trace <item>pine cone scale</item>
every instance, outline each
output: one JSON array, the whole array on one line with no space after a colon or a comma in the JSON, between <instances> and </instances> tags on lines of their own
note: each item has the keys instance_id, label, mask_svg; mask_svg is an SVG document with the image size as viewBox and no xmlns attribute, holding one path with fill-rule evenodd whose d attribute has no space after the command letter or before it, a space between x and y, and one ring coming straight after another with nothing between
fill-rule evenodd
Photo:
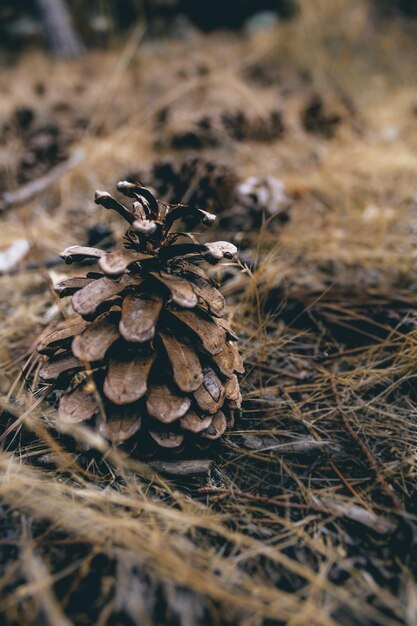
<instances>
[{"instance_id":1,"label":"pine cone scale","mask_svg":"<svg viewBox=\"0 0 417 626\"><path fill-rule=\"evenodd\" d=\"M82 316L93 314L100 304L109 299L119 294L125 288L123 284L105 277L91 281L88 284L76 292L73 297L72 302L73 309Z\"/></svg>"},{"instance_id":2,"label":"pine cone scale","mask_svg":"<svg viewBox=\"0 0 417 626\"><path fill-rule=\"evenodd\" d=\"M172 423L184 416L187 412L191 405L191 401L189 397L175 393L165 385L153 384L147 397L146 407L149 414L156 419L166 424Z\"/></svg>"},{"instance_id":3,"label":"pine cone scale","mask_svg":"<svg viewBox=\"0 0 417 626\"><path fill-rule=\"evenodd\" d=\"M119 327L120 333L126 341L138 343L142 343L148 341L153 338L161 309L163 305L163 301L160 296L151 292L147 294L134 293L125 297L123 301L121 319Z\"/></svg>"},{"instance_id":4,"label":"pine cone scale","mask_svg":"<svg viewBox=\"0 0 417 626\"><path fill-rule=\"evenodd\" d=\"M151 354L139 355L132 354L130 359L122 359L110 358L106 376L104 382L103 391L107 398L112 402L119 405L130 404L140 399L146 393L148 384L148 377L156 355L152 352Z\"/></svg>"},{"instance_id":5,"label":"pine cone scale","mask_svg":"<svg viewBox=\"0 0 417 626\"><path fill-rule=\"evenodd\" d=\"M186 280L174 275L163 272L156 273L151 271L150 275L165 286L169 291L173 300L178 306L186 308L193 308L198 305L198 300L192 285Z\"/></svg>"},{"instance_id":6,"label":"pine cone scale","mask_svg":"<svg viewBox=\"0 0 417 626\"><path fill-rule=\"evenodd\" d=\"M207 318L204 316L204 312L198 310L194 311L170 309L169 313L190 329L198 337L206 351L213 355L218 354L223 349L225 342L225 332L214 323L211 318Z\"/></svg>"},{"instance_id":7,"label":"pine cone scale","mask_svg":"<svg viewBox=\"0 0 417 626\"><path fill-rule=\"evenodd\" d=\"M195 294L203 300L209 311L211 313L217 317L221 317L225 314L226 308L226 303L224 298L217 288L197 276L193 278L192 286Z\"/></svg>"},{"instance_id":8,"label":"pine cone scale","mask_svg":"<svg viewBox=\"0 0 417 626\"><path fill-rule=\"evenodd\" d=\"M139 431L142 425L142 419L137 410L136 406L113 406L111 412L101 424L99 429L101 434L112 441L113 443L118 444L128 440Z\"/></svg>"},{"instance_id":9,"label":"pine cone scale","mask_svg":"<svg viewBox=\"0 0 417 626\"><path fill-rule=\"evenodd\" d=\"M203 382L203 374L199 358L195 350L182 339L168 335L160 331L159 334L171 364L173 373L173 378L179 389L185 393L190 393L195 391Z\"/></svg>"},{"instance_id":10,"label":"pine cone scale","mask_svg":"<svg viewBox=\"0 0 417 626\"><path fill-rule=\"evenodd\" d=\"M55 358L49 360L47 364L41 369L40 374L41 378L46 382L56 382L63 376L67 377L72 375L83 369L83 362L70 353L66 352L66 353L61 354Z\"/></svg>"},{"instance_id":11,"label":"pine cone scale","mask_svg":"<svg viewBox=\"0 0 417 626\"><path fill-rule=\"evenodd\" d=\"M83 321L77 324L69 325L65 328L60 330L57 330L50 334L38 347L38 352L41 354L46 354L53 355L55 351L60 348L67 348L75 336L82 332L87 327L87 323Z\"/></svg>"},{"instance_id":12,"label":"pine cone scale","mask_svg":"<svg viewBox=\"0 0 417 626\"><path fill-rule=\"evenodd\" d=\"M132 265L143 259L141 255L126 249L116 249L102 256L99 261L99 268L107 275L113 277L117 277L124 273L130 265Z\"/></svg>"},{"instance_id":13,"label":"pine cone scale","mask_svg":"<svg viewBox=\"0 0 417 626\"><path fill-rule=\"evenodd\" d=\"M221 407L223 403L225 392L224 388L215 373L211 368L205 368L203 375L203 383L194 393L194 397L201 411L211 414L215 414Z\"/></svg>"},{"instance_id":14,"label":"pine cone scale","mask_svg":"<svg viewBox=\"0 0 417 626\"><path fill-rule=\"evenodd\" d=\"M58 416L61 421L74 423L83 422L93 417L97 410L97 403L93 394L87 393L80 387L78 387L71 393L62 397L59 405Z\"/></svg>"},{"instance_id":15,"label":"pine cone scale","mask_svg":"<svg viewBox=\"0 0 417 626\"><path fill-rule=\"evenodd\" d=\"M73 277L61 281L54 286L54 290L57 295L62 298L75 293L92 282L93 279L85 277Z\"/></svg>"},{"instance_id":16,"label":"pine cone scale","mask_svg":"<svg viewBox=\"0 0 417 626\"><path fill-rule=\"evenodd\" d=\"M165 448L179 448L182 444L184 440L184 435L182 434L169 431L157 431L150 429L149 433L152 438L160 447Z\"/></svg>"},{"instance_id":17,"label":"pine cone scale","mask_svg":"<svg viewBox=\"0 0 417 626\"><path fill-rule=\"evenodd\" d=\"M200 433L209 428L212 422L212 416L210 415L200 418L195 412L189 411L180 421L181 428L188 431L196 434Z\"/></svg>"},{"instance_id":18,"label":"pine cone scale","mask_svg":"<svg viewBox=\"0 0 417 626\"><path fill-rule=\"evenodd\" d=\"M76 246L70 246L60 253L60 257L67 263L81 262L87 260L98 260L106 254L103 250L97 248L82 246L74 245Z\"/></svg>"},{"instance_id":19,"label":"pine cone scale","mask_svg":"<svg viewBox=\"0 0 417 626\"><path fill-rule=\"evenodd\" d=\"M119 333L117 324L119 315L116 311L111 311L104 313L97 318L79 335L75 337L72 343L72 351L74 355L82 361L91 362L99 361L103 359L107 351L119 337Z\"/></svg>"}]
</instances>

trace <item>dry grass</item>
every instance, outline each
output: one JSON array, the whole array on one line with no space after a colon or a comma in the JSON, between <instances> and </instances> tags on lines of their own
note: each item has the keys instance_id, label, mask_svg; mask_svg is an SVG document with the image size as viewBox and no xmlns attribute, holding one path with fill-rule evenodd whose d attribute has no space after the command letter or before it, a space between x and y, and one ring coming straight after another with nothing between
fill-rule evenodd
<instances>
[{"instance_id":1,"label":"dry grass","mask_svg":"<svg viewBox=\"0 0 417 626\"><path fill-rule=\"evenodd\" d=\"M414 48L409 24L376 25L366 1L304 1L299 19L245 39L222 35L164 43L144 42L139 28L120 52L90 54L82 61L57 65L40 55L22 58L15 68L0 70L1 116L8 119L16 106L30 103L45 120L57 117L69 134L79 114L89 121L77 143L85 150L85 160L34 201L4 214L0 238L4 248L19 236L31 242L28 260L39 264L68 245L85 240L87 227L111 219L91 202L94 188L111 188L120 176L161 156L155 148L155 119L165 106L173 112L165 132L200 113L239 109L261 120L274 105L283 110L285 137L269 143L239 142L223 137L220 147L204 150L205 156L233 164L240 175L273 174L283 179L295 197L291 220L278 237L267 227L251 235L251 266L225 285L232 321L240 333L247 369L243 384L245 403L239 426L208 454L215 461L208 476L168 480L148 465L129 458L87 428L59 436L53 429L54 412L21 375L23 365L31 356L36 336L65 312L50 292L50 281L65 268L25 270L1 277L0 387L3 416L0 495L3 503L0 578L1 613L9 624L182 624L302 625L333 626L414 624L417 610L416 565L416 478L417 442L415 364L417 360L416 227L417 131ZM333 140L304 132L300 119L304 108L317 91L329 109L340 112L343 120ZM17 138L0 151L3 184L10 190L17 186L17 166L25 147ZM33 86L41 80L48 86L45 96L34 95ZM64 101L70 108L60 113L56 106ZM165 148L162 156L182 157ZM120 232L116 217L111 227Z\"/></svg>"}]
</instances>

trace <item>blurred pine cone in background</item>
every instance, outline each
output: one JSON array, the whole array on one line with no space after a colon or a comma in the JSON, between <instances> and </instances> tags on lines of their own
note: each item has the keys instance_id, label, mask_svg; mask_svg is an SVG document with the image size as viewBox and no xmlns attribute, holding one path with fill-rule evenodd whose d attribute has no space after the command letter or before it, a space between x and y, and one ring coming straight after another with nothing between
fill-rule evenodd
<instances>
[{"instance_id":1,"label":"blurred pine cone in background","mask_svg":"<svg viewBox=\"0 0 417 626\"><path fill-rule=\"evenodd\" d=\"M42 381L64 391L59 403L57 426L93 420L100 432L114 443L121 443L131 438L141 452L153 452L158 447L178 450L188 441L202 444L220 437L234 422L234 415L242 402L237 375L243 373L243 365L236 344L237 338L224 318L226 308L224 298L206 272L196 262L204 260L214 264L225 258L232 259L237 251L235 246L226 242L200 244L192 234L172 232L178 220L187 219L188 223L209 225L216 219L212 214L186 206L169 207L157 201L150 191L134 183L120 182L117 189L134 201L130 210L106 192L96 192L96 203L119 213L130 224L122 245L110 251L78 246L67 248L60 255L67 262L97 262L98 268L84 277L74 277L63 280L54 287L60 297L72 295L72 306L78 316L66 322L40 343L38 350L46 360L40 374Z\"/></svg>"},{"instance_id":2,"label":"blurred pine cone in background","mask_svg":"<svg viewBox=\"0 0 417 626\"><path fill-rule=\"evenodd\" d=\"M278 229L290 219L290 211L293 204L292 195L281 180L273 176L250 176L242 180L231 165L200 157L191 157L181 160L168 159L157 161L146 170L126 174L127 180L144 180L147 186L152 188L167 203L184 203L212 211L216 214L218 229L229 229L232 238L242 243L242 233L252 233L256 235L264 220L270 221L270 228Z\"/></svg>"}]
</instances>

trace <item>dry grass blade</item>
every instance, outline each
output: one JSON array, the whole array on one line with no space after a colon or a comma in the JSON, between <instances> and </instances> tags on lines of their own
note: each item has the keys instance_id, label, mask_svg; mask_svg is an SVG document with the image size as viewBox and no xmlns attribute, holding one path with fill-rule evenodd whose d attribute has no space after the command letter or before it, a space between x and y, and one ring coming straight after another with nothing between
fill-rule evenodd
<instances>
[{"instance_id":1,"label":"dry grass blade","mask_svg":"<svg viewBox=\"0 0 417 626\"><path fill-rule=\"evenodd\" d=\"M35 553L29 543L24 549L22 555L22 570L31 588L30 591L31 595L37 599L36 605L38 604L46 618L47 623L51 626L72 626L72 622L66 618L60 605L59 599L55 595L52 590L52 579L48 567L44 562L40 556Z\"/></svg>"}]
</instances>

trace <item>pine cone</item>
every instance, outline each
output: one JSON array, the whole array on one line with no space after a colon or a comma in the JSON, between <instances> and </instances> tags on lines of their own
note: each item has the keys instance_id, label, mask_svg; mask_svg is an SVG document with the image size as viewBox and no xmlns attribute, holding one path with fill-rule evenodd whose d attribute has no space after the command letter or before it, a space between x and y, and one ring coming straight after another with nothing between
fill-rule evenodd
<instances>
[{"instance_id":1,"label":"pine cone","mask_svg":"<svg viewBox=\"0 0 417 626\"><path fill-rule=\"evenodd\" d=\"M274 217L278 223L285 223L289 218L289 211L291 207L292 201L283 181L271 175L269 176L250 176L237 185L235 193L235 214L241 213L242 217L246 217L247 222L249 217L253 229L258 227L262 224L262 220Z\"/></svg>"},{"instance_id":2,"label":"pine cone","mask_svg":"<svg viewBox=\"0 0 417 626\"><path fill-rule=\"evenodd\" d=\"M184 160L174 159L157 160L146 170L127 174L126 179L134 181L139 180L144 181L146 185L156 190L161 199L171 204L178 203L185 203L197 207L203 207L217 214L232 204L234 196L234 190L239 180L235 169L229 165L198 156L185 158Z\"/></svg>"},{"instance_id":3,"label":"pine cone","mask_svg":"<svg viewBox=\"0 0 417 626\"><path fill-rule=\"evenodd\" d=\"M216 218L205 211L184 206L168 207L158 202L148 190L130 182L119 182L118 190L134 200L132 208L127 208L106 192L96 192L95 203L118 212L129 224L122 246L110 251L73 245L60 254L66 262L96 261L99 268L83 277L74 277L63 280L54 287L60 298L73 294L72 305L78 317L52 333L38 346L38 353L45 355L46 362L41 372L41 379L64 391L59 403L57 423L93 420L101 433L115 443L121 443L135 436L134 440L143 451L157 447L177 449L188 441L202 443L219 438L234 421L234 414L242 402L237 375L244 372L242 362L235 344L237 338L224 318L225 301L215 284L196 262L202 259L214 264L225 258L233 258L237 251L232 244L225 242L199 244L193 235L171 232L177 220L186 218L209 226ZM188 242L180 242L186 236Z\"/></svg>"},{"instance_id":4,"label":"pine cone","mask_svg":"<svg viewBox=\"0 0 417 626\"><path fill-rule=\"evenodd\" d=\"M275 231L289 220L293 199L281 180L273 176L253 176L239 180L235 169L229 165L198 157L192 157L182 161L176 160L157 161L149 168L140 172L126 174L128 180L144 180L146 184L156 191L163 200L170 203L187 203L197 207L206 207L218 215L218 227L231 233L232 241L238 241L241 249L250 243L242 234L257 232L265 220L269 220L269 227Z\"/></svg>"}]
</instances>

